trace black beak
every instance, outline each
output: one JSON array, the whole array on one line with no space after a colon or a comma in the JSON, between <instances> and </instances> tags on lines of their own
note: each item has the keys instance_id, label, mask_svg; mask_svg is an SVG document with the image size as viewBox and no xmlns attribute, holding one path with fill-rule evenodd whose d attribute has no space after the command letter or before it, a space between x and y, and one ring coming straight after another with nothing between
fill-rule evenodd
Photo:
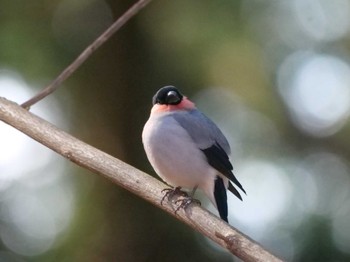
<instances>
[{"instance_id":1,"label":"black beak","mask_svg":"<svg viewBox=\"0 0 350 262\"><path fill-rule=\"evenodd\" d=\"M175 105L180 103L181 101L181 97L178 97L180 96L176 93L178 92L173 91L169 91L167 94L167 100L168 104L170 104Z\"/></svg>"}]
</instances>

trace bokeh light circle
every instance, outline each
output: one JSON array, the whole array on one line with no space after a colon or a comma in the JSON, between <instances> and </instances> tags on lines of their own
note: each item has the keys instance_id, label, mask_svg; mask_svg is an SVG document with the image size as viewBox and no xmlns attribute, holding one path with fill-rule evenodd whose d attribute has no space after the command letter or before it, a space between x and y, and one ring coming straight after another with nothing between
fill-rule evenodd
<instances>
[{"instance_id":1,"label":"bokeh light circle","mask_svg":"<svg viewBox=\"0 0 350 262\"><path fill-rule=\"evenodd\" d=\"M339 58L334 56L300 51L288 56L282 65L278 73L278 89L290 112L292 119L299 128L304 131L315 136L320 136L320 137L332 135L341 129L348 119L350 112L350 68L348 64Z\"/></svg>"}]
</instances>

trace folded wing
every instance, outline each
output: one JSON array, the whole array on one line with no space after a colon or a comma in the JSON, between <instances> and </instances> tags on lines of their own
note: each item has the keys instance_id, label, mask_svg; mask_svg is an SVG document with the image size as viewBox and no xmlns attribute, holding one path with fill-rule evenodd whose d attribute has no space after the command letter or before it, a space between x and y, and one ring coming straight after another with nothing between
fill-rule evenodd
<instances>
[{"instance_id":1,"label":"folded wing","mask_svg":"<svg viewBox=\"0 0 350 262\"><path fill-rule=\"evenodd\" d=\"M211 166L217 170L235 184L242 192L246 193L242 186L232 172L233 167L229 160L230 147L226 138L217 126L208 118L203 114L197 110L192 110L189 112L185 112L182 114L174 114L173 116L177 121L189 134L198 147L198 148L202 150ZM241 196L235 187L230 182L228 188L236 197L242 200Z\"/></svg>"}]
</instances>

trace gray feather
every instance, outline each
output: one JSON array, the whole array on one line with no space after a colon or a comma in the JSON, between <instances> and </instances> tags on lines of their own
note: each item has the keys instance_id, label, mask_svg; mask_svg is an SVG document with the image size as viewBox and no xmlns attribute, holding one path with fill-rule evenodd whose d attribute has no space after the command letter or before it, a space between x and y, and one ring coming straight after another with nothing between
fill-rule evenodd
<instances>
[{"instance_id":1,"label":"gray feather","mask_svg":"<svg viewBox=\"0 0 350 262\"><path fill-rule=\"evenodd\" d=\"M194 109L195 110L181 112L177 111L176 114L172 114L172 117L187 131L190 136L200 149L205 149L211 147L213 144L218 143L226 153L229 156L231 152L230 147L228 141L218 127L207 117L198 110Z\"/></svg>"}]
</instances>

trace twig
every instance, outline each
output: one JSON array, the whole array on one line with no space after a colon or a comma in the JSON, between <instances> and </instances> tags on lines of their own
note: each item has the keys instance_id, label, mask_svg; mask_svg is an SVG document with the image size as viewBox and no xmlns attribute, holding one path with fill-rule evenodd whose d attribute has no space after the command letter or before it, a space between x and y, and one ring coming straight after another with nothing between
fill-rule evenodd
<instances>
[{"instance_id":1,"label":"twig","mask_svg":"<svg viewBox=\"0 0 350 262\"><path fill-rule=\"evenodd\" d=\"M103 176L112 182L126 189L143 198L162 209L227 249L238 257L245 261L269 261L276 262L281 260L264 249L258 244L240 232L198 205L192 205L187 208L186 212L181 211L174 215L174 206L165 200L161 206L161 200L163 196L162 190L168 186L141 171L75 138L35 115L29 112L18 105L12 102L0 97L0 120L1 120L17 129L66 158L80 166Z\"/></svg>"},{"instance_id":2,"label":"twig","mask_svg":"<svg viewBox=\"0 0 350 262\"><path fill-rule=\"evenodd\" d=\"M41 91L36 95L21 105L24 108L28 109L34 104L41 100L52 93L59 88L60 84L68 78L72 73L76 71L85 60L104 43L117 31L128 21L134 16L152 0L140 0L130 8L119 18L91 44L63 71L62 71L60 75Z\"/></svg>"}]
</instances>

